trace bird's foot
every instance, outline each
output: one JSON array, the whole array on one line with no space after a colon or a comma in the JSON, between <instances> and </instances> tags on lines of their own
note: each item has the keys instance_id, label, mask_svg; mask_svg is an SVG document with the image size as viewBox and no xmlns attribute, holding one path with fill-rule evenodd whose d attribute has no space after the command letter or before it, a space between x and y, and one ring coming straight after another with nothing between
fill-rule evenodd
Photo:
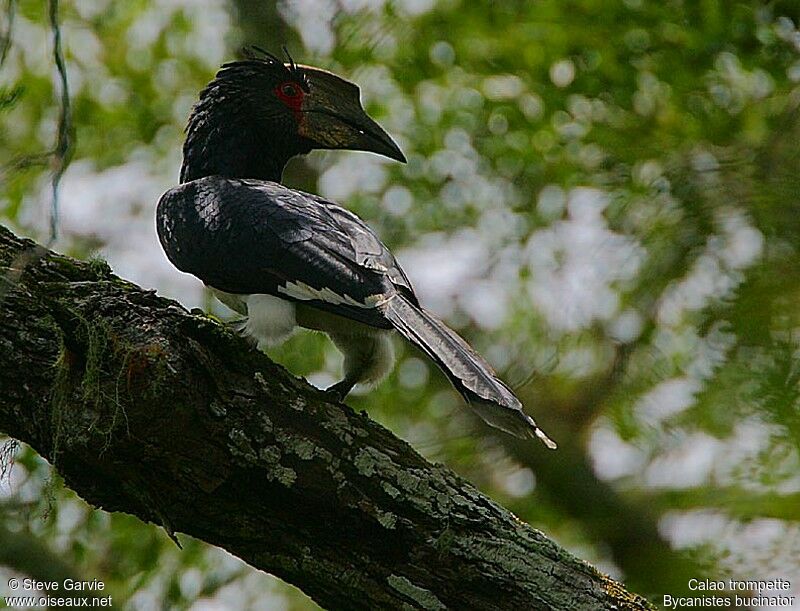
<instances>
[{"instance_id":1,"label":"bird's foot","mask_svg":"<svg viewBox=\"0 0 800 611\"><path fill-rule=\"evenodd\" d=\"M337 402L341 403L352 389L355 383L347 379L344 379L339 382L327 388L324 392Z\"/></svg>"},{"instance_id":2,"label":"bird's foot","mask_svg":"<svg viewBox=\"0 0 800 611\"><path fill-rule=\"evenodd\" d=\"M247 323L247 317L231 320L226 323L228 327L239 334L243 334Z\"/></svg>"},{"instance_id":3,"label":"bird's foot","mask_svg":"<svg viewBox=\"0 0 800 611\"><path fill-rule=\"evenodd\" d=\"M230 320L224 323L226 328L244 339L254 348L259 348L259 346L257 338L247 332L247 326L248 318L246 317Z\"/></svg>"}]
</instances>

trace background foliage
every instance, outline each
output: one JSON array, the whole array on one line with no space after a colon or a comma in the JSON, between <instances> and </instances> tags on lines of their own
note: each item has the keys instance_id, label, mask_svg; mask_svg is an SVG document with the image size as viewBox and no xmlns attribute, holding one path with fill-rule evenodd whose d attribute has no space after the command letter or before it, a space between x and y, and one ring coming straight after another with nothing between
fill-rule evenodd
<instances>
[{"instance_id":1,"label":"background foliage","mask_svg":"<svg viewBox=\"0 0 800 611\"><path fill-rule=\"evenodd\" d=\"M253 0L64 0L59 11L71 98L73 145L61 186L60 250L84 257L101 255L123 276L224 317L231 315L204 294L198 282L171 269L156 242L153 218L158 195L177 182L183 126L198 91L243 42L276 50L286 42L297 60L341 73L360 84L365 105L397 139L410 161L404 167L364 153L318 153L291 163L285 182L335 198L367 219L395 251L427 304L456 327L503 372L540 423L562 446L555 454L495 433L474 420L440 375L415 351L398 343L399 365L385 384L350 399L432 459L449 464L545 533L647 596L687 593L687 578L776 578L800 582L799 371L800 226L800 10L796 2L542 0L483 4L461 0L322 0L270 3ZM182 537L182 552L158 529L125 516L94 511L55 482L49 466L24 447L0 487L0 541L20 540L49 559L37 565L38 578L61 571L103 580L131 608L315 609L301 593L202 543ZM40 0L5 0L0 49L0 221L46 242L51 204L50 181L60 108L46 4ZM314 334L299 334L272 356L316 384L327 385L338 377L338 356L327 340ZM15 558L0 558L8 573L25 569Z\"/></svg>"}]
</instances>

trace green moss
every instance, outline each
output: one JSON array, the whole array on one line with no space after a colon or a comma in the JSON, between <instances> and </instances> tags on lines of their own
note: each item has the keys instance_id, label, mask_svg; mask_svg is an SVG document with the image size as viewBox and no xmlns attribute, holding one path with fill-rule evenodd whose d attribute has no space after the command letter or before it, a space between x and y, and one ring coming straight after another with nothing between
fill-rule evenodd
<instances>
[{"instance_id":1,"label":"green moss","mask_svg":"<svg viewBox=\"0 0 800 611\"><path fill-rule=\"evenodd\" d=\"M110 334L107 325L101 321L93 324L83 318L82 322L86 335L86 347L84 371L80 386L83 399L91 403L95 406L99 406L103 403L104 395L102 384L103 367L109 347Z\"/></svg>"},{"instance_id":2,"label":"green moss","mask_svg":"<svg viewBox=\"0 0 800 611\"><path fill-rule=\"evenodd\" d=\"M51 395L51 444L50 461L53 466L57 464L63 432L64 413L71 401L73 392L72 373L73 368L72 363L74 357L67 349L62 340L60 345L59 354L54 366L56 370Z\"/></svg>"},{"instance_id":3,"label":"green moss","mask_svg":"<svg viewBox=\"0 0 800 611\"><path fill-rule=\"evenodd\" d=\"M83 268L81 262L75 259L55 253L48 253L46 258L47 263L57 268L60 274L68 277L80 274Z\"/></svg>"},{"instance_id":4,"label":"green moss","mask_svg":"<svg viewBox=\"0 0 800 611\"><path fill-rule=\"evenodd\" d=\"M656 606L642 597L627 591L622 584L612 579L609 576L596 572L602 581L607 594L621 610L642 611L649 610L656 611Z\"/></svg>"},{"instance_id":5,"label":"green moss","mask_svg":"<svg viewBox=\"0 0 800 611\"><path fill-rule=\"evenodd\" d=\"M55 373L51 396L51 416L52 438L51 461L55 466L63 443L76 444L89 444L89 434L96 432L106 437L102 450L106 449L123 421L127 425L127 416L121 396L130 377L130 369L132 361L138 352L136 348L122 342L105 321L87 319L77 312L69 311L78 322L70 345L79 347L79 352L72 352L62 336L59 355L54 365ZM70 419L66 417L67 409L82 409L82 414Z\"/></svg>"},{"instance_id":6,"label":"green moss","mask_svg":"<svg viewBox=\"0 0 800 611\"><path fill-rule=\"evenodd\" d=\"M57 491L63 488L63 482L58 473L54 468L50 468L48 476L43 485L40 502L41 510L41 517L44 522L51 516L56 503L56 495Z\"/></svg>"},{"instance_id":7,"label":"green moss","mask_svg":"<svg viewBox=\"0 0 800 611\"><path fill-rule=\"evenodd\" d=\"M80 386L80 393L84 406L90 407L95 417L90 429L99 431L105 438L103 450L107 449L120 422L124 419L127 429L127 414L120 399L120 388L127 376L129 361L134 350L131 346L123 345L113 333L109 325L102 320L85 322L86 334L86 351L84 371ZM101 427L101 416L106 405L112 406L107 424ZM108 376L110 366L121 360L122 364L116 376ZM107 376L115 380L113 384L104 382Z\"/></svg>"},{"instance_id":8,"label":"green moss","mask_svg":"<svg viewBox=\"0 0 800 611\"><path fill-rule=\"evenodd\" d=\"M162 346L156 343L135 347L129 345L121 347L117 341L117 352L121 357L122 362L119 371L117 382L117 388L124 388L129 395L137 387L141 386L147 397L160 397L170 377L169 375L172 370L168 360L168 351Z\"/></svg>"},{"instance_id":9,"label":"green moss","mask_svg":"<svg viewBox=\"0 0 800 611\"><path fill-rule=\"evenodd\" d=\"M96 255L89 259L88 264L91 271L99 277L106 278L112 275L112 271L111 268L105 260Z\"/></svg>"}]
</instances>

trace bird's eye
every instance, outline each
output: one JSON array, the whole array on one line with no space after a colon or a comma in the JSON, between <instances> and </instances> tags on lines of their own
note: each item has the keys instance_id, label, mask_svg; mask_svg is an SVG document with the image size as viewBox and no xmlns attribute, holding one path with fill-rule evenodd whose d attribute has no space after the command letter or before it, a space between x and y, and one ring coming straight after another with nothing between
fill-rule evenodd
<instances>
[{"instance_id":1,"label":"bird's eye","mask_svg":"<svg viewBox=\"0 0 800 611\"><path fill-rule=\"evenodd\" d=\"M297 85L293 83L285 83L281 86L280 90L283 95L287 97L293 97L297 96L299 92L298 89L299 89Z\"/></svg>"}]
</instances>

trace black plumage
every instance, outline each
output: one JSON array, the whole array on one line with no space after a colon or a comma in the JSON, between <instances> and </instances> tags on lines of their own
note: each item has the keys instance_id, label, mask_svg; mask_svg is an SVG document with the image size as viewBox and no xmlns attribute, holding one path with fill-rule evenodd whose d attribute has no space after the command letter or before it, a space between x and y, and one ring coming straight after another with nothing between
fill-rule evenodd
<instances>
[{"instance_id":1,"label":"black plumage","mask_svg":"<svg viewBox=\"0 0 800 611\"><path fill-rule=\"evenodd\" d=\"M163 248L173 265L198 277L229 305L248 315L247 332L259 340L282 339L294 324L327 332L345 355L345 378L332 388L343 397L357 382L377 380L388 371L391 350L386 332L396 330L432 358L474 409L488 423L520 437L538 437L551 448L555 446L524 411L518 399L463 339L420 305L407 276L389 250L360 218L331 201L280 185L281 172L289 158L316 148L341 148L373 151L404 162L404 157L395 143L361 108L357 87L333 74L290 62L286 64L267 54L225 65L204 91L189 120L180 185L163 194L157 208L157 229Z\"/></svg>"},{"instance_id":2,"label":"black plumage","mask_svg":"<svg viewBox=\"0 0 800 611\"><path fill-rule=\"evenodd\" d=\"M161 199L158 210L158 231L167 255L175 266L202 279L206 284L227 293L240 294L265 293L310 305L379 328L388 329L393 327L374 305L394 293L402 293L417 303L409 281L394 257L366 224L350 212L317 196L290 189L274 182L225 178L214 176L191 181L168 191ZM361 305L311 299L301 299L288 292L290 285L301 284L321 292L325 290Z\"/></svg>"}]
</instances>

